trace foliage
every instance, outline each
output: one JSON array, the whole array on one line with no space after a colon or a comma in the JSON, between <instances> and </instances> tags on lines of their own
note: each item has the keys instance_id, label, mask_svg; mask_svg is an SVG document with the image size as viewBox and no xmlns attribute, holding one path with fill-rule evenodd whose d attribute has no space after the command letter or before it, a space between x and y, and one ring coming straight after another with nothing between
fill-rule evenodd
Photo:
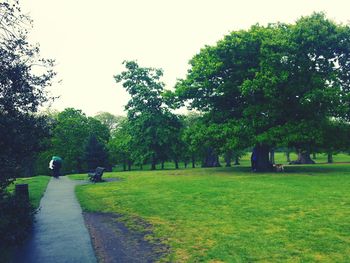
<instances>
[{"instance_id":1,"label":"foliage","mask_svg":"<svg viewBox=\"0 0 350 263\"><path fill-rule=\"evenodd\" d=\"M108 161L108 154L103 144L98 141L95 135L90 135L86 144L85 151L84 161L86 162L88 170L90 171L94 171L97 167L101 167L108 168L109 164Z\"/></svg>"},{"instance_id":2,"label":"foliage","mask_svg":"<svg viewBox=\"0 0 350 263\"><path fill-rule=\"evenodd\" d=\"M52 70L53 61L44 59L40 57L38 46L32 46L27 40L27 28L31 22L29 18L21 13L19 5L17 1L3 1L0 5L0 14L1 18L0 27L0 161L1 165L0 170L0 199L2 193L6 187L16 176L21 176L27 168L27 164L31 162L28 158L35 155L41 148L40 138L47 136L47 126L44 118L32 115L37 111L39 105L49 100L45 88L51 84L51 80L55 74Z\"/></svg>"},{"instance_id":3,"label":"foliage","mask_svg":"<svg viewBox=\"0 0 350 263\"><path fill-rule=\"evenodd\" d=\"M308 17L302 17L293 24L271 24L265 27L258 25L253 26L248 30L234 31L214 46L207 46L190 61L191 68L186 79L177 82L175 95L179 101L190 100L190 107L204 112L212 124L216 134L224 140L219 144L224 148L243 149L251 145L272 147L277 146L295 147L299 149L311 148L327 140L323 132L332 117L341 120L349 120L349 83L348 70L350 62L349 52L350 45L349 41L350 31L349 26L339 25L329 20L321 13L315 13Z\"/></svg>"},{"instance_id":4,"label":"foliage","mask_svg":"<svg viewBox=\"0 0 350 263\"><path fill-rule=\"evenodd\" d=\"M129 146L132 150L132 159L142 164L147 160L151 160L153 170L158 160L163 161L171 154L168 149L172 145L176 144L180 137L176 135L178 130L181 126L179 118L175 115L171 113L162 96L164 85L160 80L163 73L160 69L138 67L140 66L134 61L126 61L124 63L127 70L115 76L117 83L122 81L124 89L132 96L125 108L128 114L128 134L131 138ZM178 150L174 148L170 151L174 154Z\"/></svg>"},{"instance_id":5,"label":"foliage","mask_svg":"<svg viewBox=\"0 0 350 263\"><path fill-rule=\"evenodd\" d=\"M120 124L119 128L112 132L112 135L108 145L109 154L111 163L123 163L124 165L124 170L126 170L126 164L131 162L132 157L131 156L131 151L130 146L131 140L131 136L129 133L129 129L127 120L125 120Z\"/></svg>"},{"instance_id":6,"label":"foliage","mask_svg":"<svg viewBox=\"0 0 350 263\"><path fill-rule=\"evenodd\" d=\"M3 198L0 199L0 205L1 209L0 216L0 234L2 238L0 240L0 248L7 246L16 245L23 241L28 235L33 221L33 210L31 205L25 200L20 199L15 197L14 195L4 194Z\"/></svg>"},{"instance_id":7,"label":"foliage","mask_svg":"<svg viewBox=\"0 0 350 263\"><path fill-rule=\"evenodd\" d=\"M1 211L0 209L0 231L1 235L0 244L0 262L9 262L11 261L5 257L9 257L5 251L10 251L11 245L18 244L22 242L24 238L26 238L31 226L33 211L31 208L37 209L39 206L40 200L44 193L50 178L47 176L35 176L35 177L15 179L17 180L7 188L7 192L4 199L3 198L0 202ZM24 183L29 185L29 196L30 206L26 203L16 199L13 195L15 184L22 184Z\"/></svg>"},{"instance_id":8,"label":"foliage","mask_svg":"<svg viewBox=\"0 0 350 263\"><path fill-rule=\"evenodd\" d=\"M103 124L108 127L109 131L112 132L119 127L125 118L124 116L117 116L112 114L108 112L100 112L93 117L98 120Z\"/></svg>"},{"instance_id":9,"label":"foliage","mask_svg":"<svg viewBox=\"0 0 350 263\"><path fill-rule=\"evenodd\" d=\"M109 140L110 135L109 128L96 119L91 117L87 117L81 110L77 110L73 108L68 108L63 111L51 116L50 121L51 125L51 138L45 142L48 146L48 150L40 153L37 164L38 172L47 174L48 170L48 163L53 155L57 155L63 158L63 164L62 169L63 173L70 173L73 171L86 171L87 165L85 158L85 148L88 141L89 137L93 136L97 139L98 143L105 147Z\"/></svg>"}]
</instances>

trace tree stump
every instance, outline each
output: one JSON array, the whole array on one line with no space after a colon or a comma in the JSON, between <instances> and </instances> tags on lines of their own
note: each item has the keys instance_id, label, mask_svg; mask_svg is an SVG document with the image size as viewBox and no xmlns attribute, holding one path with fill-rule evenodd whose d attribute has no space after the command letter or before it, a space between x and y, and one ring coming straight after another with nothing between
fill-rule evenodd
<instances>
[{"instance_id":1,"label":"tree stump","mask_svg":"<svg viewBox=\"0 0 350 263\"><path fill-rule=\"evenodd\" d=\"M29 195L28 184L19 184L15 185L15 192L16 198L21 198L19 199L23 200L29 201Z\"/></svg>"}]
</instances>

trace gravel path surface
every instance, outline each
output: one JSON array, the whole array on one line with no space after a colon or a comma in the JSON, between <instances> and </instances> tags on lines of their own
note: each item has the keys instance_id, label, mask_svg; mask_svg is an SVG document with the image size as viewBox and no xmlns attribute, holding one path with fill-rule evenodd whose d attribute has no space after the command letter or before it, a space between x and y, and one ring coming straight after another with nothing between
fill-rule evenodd
<instances>
[{"instance_id":1,"label":"gravel path surface","mask_svg":"<svg viewBox=\"0 0 350 263\"><path fill-rule=\"evenodd\" d=\"M58 179L52 178L49 183L43 198L40 204L41 209L36 216L36 221L34 225L32 236L18 252L15 258L15 262L22 263L59 263L63 262L76 263L96 263L96 259L89 234L85 226L81 208L75 196L74 189L75 185L80 182L71 180L66 177L61 177Z\"/></svg>"},{"instance_id":2,"label":"gravel path surface","mask_svg":"<svg viewBox=\"0 0 350 263\"><path fill-rule=\"evenodd\" d=\"M151 233L139 233L126 228L124 224L118 221L118 215L111 213L84 213L85 222L89 230L96 253L99 262L108 263L131 263L156 262L169 251L167 247L159 243L155 244L149 242L145 240L145 235Z\"/></svg>"}]
</instances>

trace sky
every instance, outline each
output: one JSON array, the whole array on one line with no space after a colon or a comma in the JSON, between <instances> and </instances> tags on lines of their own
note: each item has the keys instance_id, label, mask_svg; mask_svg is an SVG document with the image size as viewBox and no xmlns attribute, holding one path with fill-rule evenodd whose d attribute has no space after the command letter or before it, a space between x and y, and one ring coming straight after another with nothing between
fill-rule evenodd
<instances>
[{"instance_id":1,"label":"sky","mask_svg":"<svg viewBox=\"0 0 350 263\"><path fill-rule=\"evenodd\" d=\"M34 22L30 35L31 42L39 43L42 57L56 59L55 69L58 74L55 83L50 89L51 94L60 97L51 105L52 109L62 110L68 107L80 109L90 117L101 111L106 111L116 115L125 115L124 106L130 98L120 83L116 83L113 76L122 72L125 67L121 64L125 60L137 60L140 66L162 68L164 72L163 81L168 89L172 89L179 78L184 78L189 67L187 62L206 45L213 45L225 35L235 30L246 29L257 23L264 25L277 22L293 23L302 16L310 15L315 11L324 11L327 17L339 23L350 23L350 0L247 0L243 1L229 0L104 0L97 1L87 0L21 0L21 5L24 12L30 15Z\"/></svg>"}]
</instances>

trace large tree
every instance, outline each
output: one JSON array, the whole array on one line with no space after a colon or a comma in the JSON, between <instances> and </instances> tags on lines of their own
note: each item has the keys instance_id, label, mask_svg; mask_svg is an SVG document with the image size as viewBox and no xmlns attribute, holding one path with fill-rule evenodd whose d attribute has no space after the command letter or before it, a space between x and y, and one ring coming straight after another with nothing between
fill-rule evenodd
<instances>
[{"instance_id":1,"label":"large tree","mask_svg":"<svg viewBox=\"0 0 350 263\"><path fill-rule=\"evenodd\" d=\"M33 158L42 147L42 139L48 135L48 126L45 118L35 116L39 106L49 99L45 88L50 85L54 74L52 70L53 61L42 59L38 47L30 44L27 40L27 31L32 21L21 12L18 1L5 0L0 2L0 238L0 244L1 258L6 247L24 239L29 232L33 212L28 202L15 197L7 191L8 185L18 177L24 175L32 175Z\"/></svg>"},{"instance_id":2,"label":"large tree","mask_svg":"<svg viewBox=\"0 0 350 263\"><path fill-rule=\"evenodd\" d=\"M162 96L164 85L160 80L163 74L162 69L140 67L135 61L125 61L126 70L115 76L116 82L122 82L123 86L131 97L125 108L127 111L128 120L130 128L129 133L132 137L131 142L131 146L133 150L134 159L138 159L141 163L147 160L151 160L151 170L156 169L157 162L166 160L169 155L169 151L171 144L175 143L173 133L181 126L180 121L177 116L171 113Z\"/></svg>"},{"instance_id":3,"label":"large tree","mask_svg":"<svg viewBox=\"0 0 350 263\"><path fill-rule=\"evenodd\" d=\"M28 158L34 155L41 148L40 139L47 135L47 126L44 118L33 116L40 106L49 99L45 88L50 85L52 79L55 74L52 70L53 60L46 60L40 57L39 48L30 44L27 40L27 32L31 23L30 18L22 14L17 1L2 1L0 5L0 113L0 195L5 188L16 176L20 176L25 167L28 167Z\"/></svg>"},{"instance_id":4,"label":"large tree","mask_svg":"<svg viewBox=\"0 0 350 263\"><path fill-rule=\"evenodd\" d=\"M268 157L271 147L286 146L297 148L300 154L305 156L321 141L325 140L323 131L329 123L330 118L344 119L349 117L349 71L350 31L348 26L338 25L328 19L321 13L316 13L308 17L303 17L294 24L271 24L265 27L256 25L247 30L235 31L228 35L214 46L207 46L190 61L191 68L186 79L179 81L176 88L176 95L179 100L190 100L191 107L202 111L218 127L217 134L228 132L231 136L224 143L238 149L253 145L258 171L266 171L272 168Z\"/></svg>"}]
</instances>

